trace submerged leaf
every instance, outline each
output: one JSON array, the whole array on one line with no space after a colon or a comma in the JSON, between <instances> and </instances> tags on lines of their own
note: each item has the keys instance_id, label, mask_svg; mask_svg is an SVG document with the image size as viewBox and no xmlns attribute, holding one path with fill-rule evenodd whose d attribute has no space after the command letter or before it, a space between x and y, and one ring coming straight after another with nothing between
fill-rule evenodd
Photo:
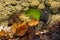
<instances>
[{"instance_id":1,"label":"submerged leaf","mask_svg":"<svg viewBox=\"0 0 60 40\"><path fill-rule=\"evenodd\" d=\"M0 37L4 36L5 34L6 33L2 30L0 33Z\"/></svg>"},{"instance_id":2,"label":"submerged leaf","mask_svg":"<svg viewBox=\"0 0 60 40\"><path fill-rule=\"evenodd\" d=\"M17 28L17 24L15 23L10 27L12 27L11 30L14 35L15 33Z\"/></svg>"},{"instance_id":3,"label":"submerged leaf","mask_svg":"<svg viewBox=\"0 0 60 40\"><path fill-rule=\"evenodd\" d=\"M21 24L19 24L17 29L16 30L16 35L18 36L22 36L27 32L28 28L27 24L24 22Z\"/></svg>"},{"instance_id":4,"label":"submerged leaf","mask_svg":"<svg viewBox=\"0 0 60 40\"><path fill-rule=\"evenodd\" d=\"M27 15L25 16L29 16L31 18L39 20L39 18L41 14L38 10L34 9L31 9L27 10L25 14Z\"/></svg>"},{"instance_id":5,"label":"submerged leaf","mask_svg":"<svg viewBox=\"0 0 60 40\"><path fill-rule=\"evenodd\" d=\"M32 21L28 22L28 25L31 26L36 26L37 25L39 21L37 20L30 20Z\"/></svg>"}]
</instances>

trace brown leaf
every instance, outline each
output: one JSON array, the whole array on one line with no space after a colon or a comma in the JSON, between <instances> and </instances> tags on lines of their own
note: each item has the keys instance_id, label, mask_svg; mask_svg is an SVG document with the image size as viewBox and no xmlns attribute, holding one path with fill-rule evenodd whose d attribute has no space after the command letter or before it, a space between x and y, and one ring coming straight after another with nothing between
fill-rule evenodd
<instances>
[{"instance_id":1,"label":"brown leaf","mask_svg":"<svg viewBox=\"0 0 60 40\"><path fill-rule=\"evenodd\" d=\"M10 38L9 38L8 40L14 40Z\"/></svg>"},{"instance_id":2,"label":"brown leaf","mask_svg":"<svg viewBox=\"0 0 60 40\"><path fill-rule=\"evenodd\" d=\"M18 27L16 31L16 35L18 36L22 36L27 32L28 28L26 23L24 21L23 23L18 25Z\"/></svg>"}]
</instances>

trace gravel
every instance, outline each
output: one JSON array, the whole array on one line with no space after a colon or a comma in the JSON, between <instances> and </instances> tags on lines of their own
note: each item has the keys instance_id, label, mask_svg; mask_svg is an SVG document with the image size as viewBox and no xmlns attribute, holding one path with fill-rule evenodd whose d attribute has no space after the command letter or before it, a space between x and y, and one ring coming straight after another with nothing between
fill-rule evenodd
<instances>
[{"instance_id":1,"label":"gravel","mask_svg":"<svg viewBox=\"0 0 60 40\"><path fill-rule=\"evenodd\" d=\"M8 25L8 18L15 13L15 14L18 14L19 13L19 14L22 13L22 11L26 11L31 7L35 8L36 7L37 10L41 11L41 13L42 15L41 15L40 23L38 24L38 26L36 27L35 30L33 30L34 28L31 28L30 31L32 31L34 33L34 31L36 30L36 31L38 31L44 27L45 28L45 26L48 26L49 29L51 27L52 30L54 30L54 27L58 28L57 27L60 27L59 25L60 25L60 9L59 8L60 8L60 0L0 0L0 26L4 25L3 26L7 26ZM59 35L55 33L53 33L51 34L51 40L55 40L57 38L57 40L58 40L59 37ZM44 36L45 40L48 40L48 36ZM14 40L19 40L19 39L14 39ZM51 17L49 16L51 14ZM24 18L26 20L25 16ZM30 32L32 36L32 33ZM51 18L49 19L49 17ZM47 23L47 25L45 25ZM36 36L37 38L38 36ZM0 40L2 40L0 39ZM59 13L58 13L59 12ZM28 18L27 18L28 19ZM48 23L47 22L48 22ZM53 27L53 28L52 27ZM8 29L7 29L8 30ZM33 31L32 30L33 30ZM10 34L11 35L11 34ZM55 36L54 36L55 35ZM34 37L35 38L35 37ZM59 40L60 40L60 39Z\"/></svg>"}]
</instances>

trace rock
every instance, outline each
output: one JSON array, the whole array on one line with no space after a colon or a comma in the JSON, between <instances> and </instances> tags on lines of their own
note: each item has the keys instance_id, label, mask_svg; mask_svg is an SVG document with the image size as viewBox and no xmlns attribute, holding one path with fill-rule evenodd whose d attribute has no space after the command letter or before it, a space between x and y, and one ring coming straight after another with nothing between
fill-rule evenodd
<instances>
[{"instance_id":1,"label":"rock","mask_svg":"<svg viewBox=\"0 0 60 40\"><path fill-rule=\"evenodd\" d=\"M39 5L39 1L37 0L33 1L31 1L30 5L33 6L38 6Z\"/></svg>"},{"instance_id":2,"label":"rock","mask_svg":"<svg viewBox=\"0 0 60 40\"><path fill-rule=\"evenodd\" d=\"M40 40L40 36L36 35L35 35L33 39L34 40Z\"/></svg>"},{"instance_id":3,"label":"rock","mask_svg":"<svg viewBox=\"0 0 60 40\"><path fill-rule=\"evenodd\" d=\"M45 24L47 22L49 18L49 14L51 13L49 8L46 8L42 10L41 14L40 21L43 21Z\"/></svg>"},{"instance_id":4,"label":"rock","mask_svg":"<svg viewBox=\"0 0 60 40\"><path fill-rule=\"evenodd\" d=\"M54 0L45 0L46 5L49 6L50 6L53 1L54 3Z\"/></svg>"},{"instance_id":5,"label":"rock","mask_svg":"<svg viewBox=\"0 0 60 40\"><path fill-rule=\"evenodd\" d=\"M15 7L18 13L24 8L20 5L16 5Z\"/></svg>"},{"instance_id":6,"label":"rock","mask_svg":"<svg viewBox=\"0 0 60 40\"><path fill-rule=\"evenodd\" d=\"M20 4L24 7L29 7L30 5L31 4L27 2L23 2Z\"/></svg>"},{"instance_id":7,"label":"rock","mask_svg":"<svg viewBox=\"0 0 60 40\"><path fill-rule=\"evenodd\" d=\"M51 3L51 9L58 8L59 8L59 2L54 1L54 2Z\"/></svg>"},{"instance_id":8,"label":"rock","mask_svg":"<svg viewBox=\"0 0 60 40\"><path fill-rule=\"evenodd\" d=\"M45 8L45 5L43 4L41 4L38 6L38 10L39 8L40 10Z\"/></svg>"},{"instance_id":9,"label":"rock","mask_svg":"<svg viewBox=\"0 0 60 40\"><path fill-rule=\"evenodd\" d=\"M52 33L51 35L51 39L54 40L60 40L60 38L59 34L55 33Z\"/></svg>"},{"instance_id":10,"label":"rock","mask_svg":"<svg viewBox=\"0 0 60 40\"><path fill-rule=\"evenodd\" d=\"M60 23L59 24L60 21L60 15L56 14L58 15L53 15L49 24L48 23L49 27L54 27L52 26L57 27Z\"/></svg>"},{"instance_id":11,"label":"rock","mask_svg":"<svg viewBox=\"0 0 60 40\"><path fill-rule=\"evenodd\" d=\"M53 13L57 13L59 8L59 4L60 6L59 2L53 1L55 2L52 2L50 7Z\"/></svg>"},{"instance_id":12,"label":"rock","mask_svg":"<svg viewBox=\"0 0 60 40\"><path fill-rule=\"evenodd\" d=\"M44 23L41 21L39 22L37 27L35 27L35 30L38 31L43 27Z\"/></svg>"}]
</instances>

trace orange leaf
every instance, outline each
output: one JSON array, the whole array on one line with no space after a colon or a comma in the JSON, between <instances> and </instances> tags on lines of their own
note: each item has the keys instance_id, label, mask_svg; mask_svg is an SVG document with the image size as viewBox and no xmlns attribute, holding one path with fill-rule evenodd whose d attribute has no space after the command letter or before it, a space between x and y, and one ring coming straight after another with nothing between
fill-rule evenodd
<instances>
[{"instance_id":1,"label":"orange leaf","mask_svg":"<svg viewBox=\"0 0 60 40\"><path fill-rule=\"evenodd\" d=\"M27 32L28 28L26 23L24 22L19 26L21 27L17 28L16 33L17 36L22 36Z\"/></svg>"},{"instance_id":2,"label":"orange leaf","mask_svg":"<svg viewBox=\"0 0 60 40\"><path fill-rule=\"evenodd\" d=\"M4 36L5 34L6 33L2 30L0 33L0 37Z\"/></svg>"},{"instance_id":3,"label":"orange leaf","mask_svg":"<svg viewBox=\"0 0 60 40\"><path fill-rule=\"evenodd\" d=\"M37 25L39 21L37 20L32 20L29 22L28 23L29 26L33 26Z\"/></svg>"},{"instance_id":4,"label":"orange leaf","mask_svg":"<svg viewBox=\"0 0 60 40\"><path fill-rule=\"evenodd\" d=\"M15 23L10 27L12 27L11 30L13 33L14 35L15 33L17 28L17 24Z\"/></svg>"}]
</instances>

